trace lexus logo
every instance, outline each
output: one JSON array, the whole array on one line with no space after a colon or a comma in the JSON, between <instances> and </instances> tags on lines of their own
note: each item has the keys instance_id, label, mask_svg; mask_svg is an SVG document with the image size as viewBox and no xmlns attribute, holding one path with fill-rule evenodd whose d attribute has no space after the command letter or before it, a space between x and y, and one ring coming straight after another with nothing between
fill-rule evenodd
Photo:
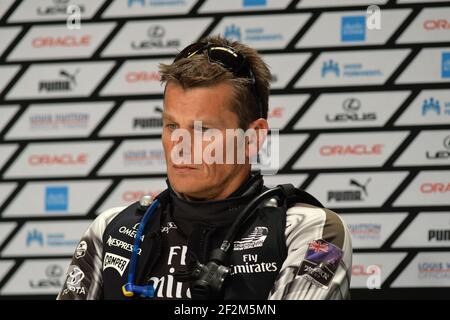
<instances>
[{"instance_id":1,"label":"lexus logo","mask_svg":"<svg viewBox=\"0 0 450 320\"><path fill-rule=\"evenodd\" d=\"M444 140L443 144L445 148L450 150L450 136L447 136Z\"/></svg>"},{"instance_id":2,"label":"lexus logo","mask_svg":"<svg viewBox=\"0 0 450 320\"><path fill-rule=\"evenodd\" d=\"M359 99L353 98L347 98L343 103L343 109L348 112L355 112L359 110L361 106L361 102Z\"/></svg>"},{"instance_id":3,"label":"lexus logo","mask_svg":"<svg viewBox=\"0 0 450 320\"><path fill-rule=\"evenodd\" d=\"M45 273L49 278L56 278L60 277L63 273L63 272L62 268L58 265L50 265L46 268Z\"/></svg>"},{"instance_id":4,"label":"lexus logo","mask_svg":"<svg viewBox=\"0 0 450 320\"><path fill-rule=\"evenodd\" d=\"M156 26L152 26L148 29L147 34L150 38L162 38L165 34L165 29L160 25L154 25Z\"/></svg>"}]
</instances>

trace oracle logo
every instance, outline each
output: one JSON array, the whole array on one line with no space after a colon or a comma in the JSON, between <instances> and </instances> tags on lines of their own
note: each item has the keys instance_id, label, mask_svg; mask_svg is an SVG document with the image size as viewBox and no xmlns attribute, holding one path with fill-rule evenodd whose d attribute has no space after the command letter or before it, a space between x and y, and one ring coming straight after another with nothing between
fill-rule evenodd
<instances>
[{"instance_id":1,"label":"oracle logo","mask_svg":"<svg viewBox=\"0 0 450 320\"><path fill-rule=\"evenodd\" d=\"M77 155L68 154L54 155L30 155L28 159L28 163L33 166L46 165L83 165L87 164L88 154L86 153L81 153Z\"/></svg>"},{"instance_id":2,"label":"oracle logo","mask_svg":"<svg viewBox=\"0 0 450 320\"><path fill-rule=\"evenodd\" d=\"M282 107L276 107L271 109L268 115L268 118L282 118L283 116L284 108Z\"/></svg>"},{"instance_id":3,"label":"oracle logo","mask_svg":"<svg viewBox=\"0 0 450 320\"><path fill-rule=\"evenodd\" d=\"M364 156L377 155L381 155L384 145L382 144L365 145L361 144L354 145L325 145L320 148L320 154L323 156L332 156L351 155Z\"/></svg>"},{"instance_id":4,"label":"oracle logo","mask_svg":"<svg viewBox=\"0 0 450 320\"><path fill-rule=\"evenodd\" d=\"M91 35L84 35L78 38L74 36L52 37L50 36L33 38L32 42L32 46L35 48L54 47L88 47L91 43Z\"/></svg>"},{"instance_id":5,"label":"oracle logo","mask_svg":"<svg viewBox=\"0 0 450 320\"><path fill-rule=\"evenodd\" d=\"M420 192L425 194L438 193L445 193L450 192L450 183L428 183L428 182L420 185Z\"/></svg>"},{"instance_id":6,"label":"oracle logo","mask_svg":"<svg viewBox=\"0 0 450 320\"><path fill-rule=\"evenodd\" d=\"M429 30L434 30L438 29L443 30L450 30L450 21L445 19L437 19L435 20L426 20L423 24L424 29Z\"/></svg>"},{"instance_id":7,"label":"oracle logo","mask_svg":"<svg viewBox=\"0 0 450 320\"><path fill-rule=\"evenodd\" d=\"M160 81L161 77L159 73L160 72L154 71L149 72L145 71L141 71L137 72L128 72L125 76L127 82L130 83L134 83L144 81Z\"/></svg>"},{"instance_id":8,"label":"oracle logo","mask_svg":"<svg viewBox=\"0 0 450 320\"><path fill-rule=\"evenodd\" d=\"M352 276L368 276L373 275L379 273L380 269L381 269L381 265L370 265L366 267L364 265L360 264L355 264L353 265L352 266Z\"/></svg>"},{"instance_id":9,"label":"oracle logo","mask_svg":"<svg viewBox=\"0 0 450 320\"><path fill-rule=\"evenodd\" d=\"M141 191L125 191L122 195L122 200L126 202L132 202L139 201L143 196L148 195L152 196L153 198L157 196L160 192L155 192L149 191L151 192Z\"/></svg>"}]
</instances>

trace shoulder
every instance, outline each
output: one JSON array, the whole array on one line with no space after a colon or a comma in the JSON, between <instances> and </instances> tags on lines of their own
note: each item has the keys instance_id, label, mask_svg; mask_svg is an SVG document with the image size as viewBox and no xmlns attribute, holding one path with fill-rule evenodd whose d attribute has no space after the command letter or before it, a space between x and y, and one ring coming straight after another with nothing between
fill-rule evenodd
<instances>
[{"instance_id":1,"label":"shoulder","mask_svg":"<svg viewBox=\"0 0 450 320\"><path fill-rule=\"evenodd\" d=\"M96 220L100 220L105 221L111 220L121 212L128 207L126 206L119 206L117 207L113 207L105 210L100 213L96 219Z\"/></svg>"},{"instance_id":2,"label":"shoulder","mask_svg":"<svg viewBox=\"0 0 450 320\"><path fill-rule=\"evenodd\" d=\"M344 243L348 241L349 235L347 228L342 219L337 213L329 209L316 207L305 203L297 203L286 211L286 235L301 233L302 235L317 239L321 238L341 248L344 248Z\"/></svg>"},{"instance_id":3,"label":"shoulder","mask_svg":"<svg viewBox=\"0 0 450 320\"><path fill-rule=\"evenodd\" d=\"M342 261L348 271L352 264L352 255L353 249L351 235L346 225L341 217L335 212L326 208L321 208L302 203L298 203L287 210L285 235L287 248L289 253L294 256L298 254L301 256L305 254L308 247L313 241L319 240L323 240L333 245L343 251Z\"/></svg>"},{"instance_id":4,"label":"shoulder","mask_svg":"<svg viewBox=\"0 0 450 320\"><path fill-rule=\"evenodd\" d=\"M116 216L128 207L122 206L120 207L116 207L110 208L101 212L93 221L89 227L89 229L93 232L97 234L103 234L103 233L106 228Z\"/></svg>"}]
</instances>

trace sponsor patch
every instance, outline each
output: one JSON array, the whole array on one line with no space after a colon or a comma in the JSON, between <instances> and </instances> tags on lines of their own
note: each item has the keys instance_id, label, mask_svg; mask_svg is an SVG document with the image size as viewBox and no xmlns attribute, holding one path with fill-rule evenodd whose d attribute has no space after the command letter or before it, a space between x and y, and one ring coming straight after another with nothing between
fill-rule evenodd
<instances>
[{"instance_id":1,"label":"sponsor patch","mask_svg":"<svg viewBox=\"0 0 450 320\"><path fill-rule=\"evenodd\" d=\"M83 280L85 276L83 271L77 266L72 266L71 270L68 274L68 277L66 281L67 285L71 286L75 286L79 285L82 280Z\"/></svg>"},{"instance_id":2,"label":"sponsor patch","mask_svg":"<svg viewBox=\"0 0 450 320\"><path fill-rule=\"evenodd\" d=\"M86 290L84 286L82 285L82 281L85 277L85 275L83 271L76 265L71 265L68 270L66 282L66 288L63 290L62 295L66 295L70 293L76 294L79 295L84 295L86 294Z\"/></svg>"},{"instance_id":3,"label":"sponsor patch","mask_svg":"<svg viewBox=\"0 0 450 320\"><path fill-rule=\"evenodd\" d=\"M161 227L161 231L162 233L166 233L168 234L171 229L177 229L177 227L175 223L173 222L167 222L167 226L163 227Z\"/></svg>"},{"instance_id":4,"label":"sponsor patch","mask_svg":"<svg viewBox=\"0 0 450 320\"><path fill-rule=\"evenodd\" d=\"M333 278L341 260L344 252L336 246L322 239L318 239L311 242L308 247L305 257L300 266L298 273L298 275L310 281L317 286L327 289Z\"/></svg>"},{"instance_id":5,"label":"sponsor patch","mask_svg":"<svg viewBox=\"0 0 450 320\"><path fill-rule=\"evenodd\" d=\"M241 239L242 240L236 241L234 243L234 250L236 251L250 249L260 247L262 247L264 242L267 237L268 233L268 228L266 227L258 226L254 228L254 229L248 236Z\"/></svg>"},{"instance_id":6,"label":"sponsor patch","mask_svg":"<svg viewBox=\"0 0 450 320\"><path fill-rule=\"evenodd\" d=\"M80 258L84 257L87 249L87 245L86 241L81 241L78 245L75 253L75 257L76 259L80 259Z\"/></svg>"},{"instance_id":7,"label":"sponsor patch","mask_svg":"<svg viewBox=\"0 0 450 320\"><path fill-rule=\"evenodd\" d=\"M110 234L109 237L106 243L107 245L111 247L111 246L120 248L126 250L130 252L133 252L133 244L129 243L126 242L119 239L113 238ZM141 255L142 251L142 249L140 248L138 248L138 255Z\"/></svg>"},{"instance_id":8,"label":"sponsor patch","mask_svg":"<svg viewBox=\"0 0 450 320\"><path fill-rule=\"evenodd\" d=\"M120 256L110 253L107 252L104 257L103 270L107 269L108 268L112 268L114 269L122 276L130 260L121 256Z\"/></svg>"}]
</instances>

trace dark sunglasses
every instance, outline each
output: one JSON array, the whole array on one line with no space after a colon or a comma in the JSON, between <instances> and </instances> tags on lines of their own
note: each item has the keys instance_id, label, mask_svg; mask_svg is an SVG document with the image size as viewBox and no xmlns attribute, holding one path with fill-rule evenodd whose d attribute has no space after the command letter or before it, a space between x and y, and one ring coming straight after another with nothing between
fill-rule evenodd
<instances>
[{"instance_id":1,"label":"dark sunglasses","mask_svg":"<svg viewBox=\"0 0 450 320\"><path fill-rule=\"evenodd\" d=\"M234 48L227 46L218 46L211 43L199 42L190 45L185 48L175 57L174 62L184 58L190 58L195 55L200 54L206 51L209 63L216 63L233 73L236 77L240 77L250 79L252 92L258 104L260 113L260 117L265 118L268 116L263 112L257 89L255 77L245 56L235 51Z\"/></svg>"}]
</instances>

